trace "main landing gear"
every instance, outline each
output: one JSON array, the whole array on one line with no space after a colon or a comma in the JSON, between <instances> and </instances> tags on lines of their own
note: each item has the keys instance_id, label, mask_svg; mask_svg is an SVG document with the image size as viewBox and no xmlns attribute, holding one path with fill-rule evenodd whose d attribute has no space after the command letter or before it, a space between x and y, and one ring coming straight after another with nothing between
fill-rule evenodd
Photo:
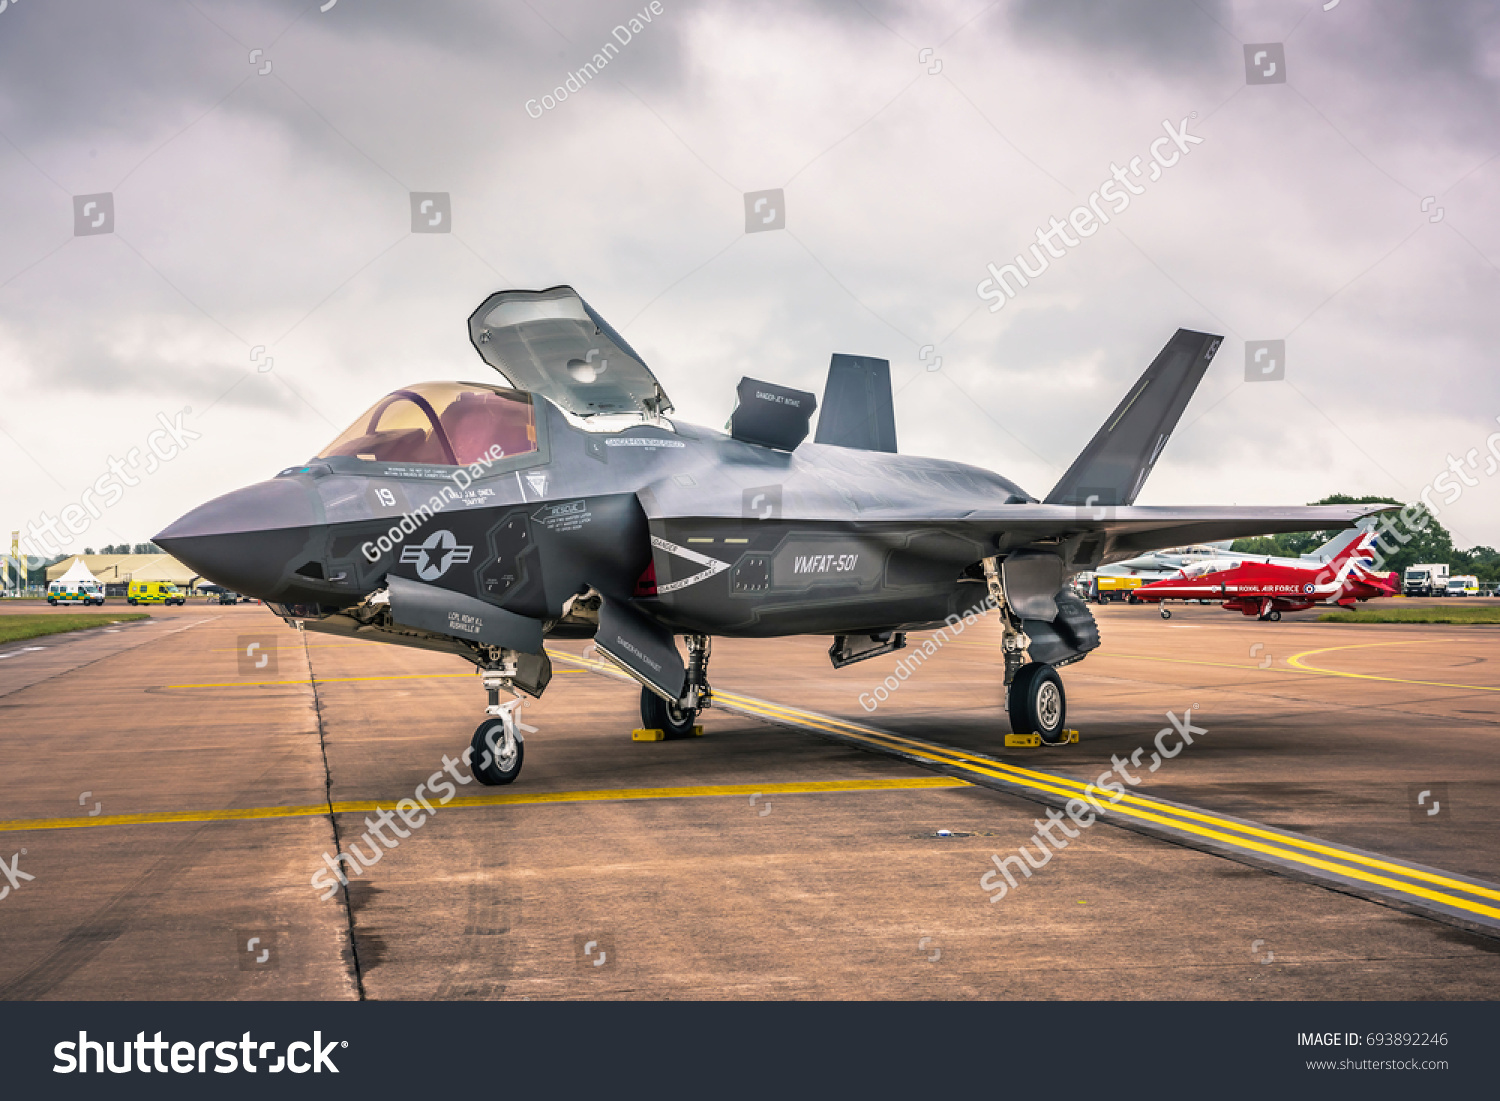
<instances>
[{"instance_id":1,"label":"main landing gear","mask_svg":"<svg viewBox=\"0 0 1500 1101\"><path fill-rule=\"evenodd\" d=\"M524 739L517 711L523 700L518 696L503 704L499 702L500 689L511 690L510 678L515 674L513 658L509 668L504 661L498 668L482 670L483 685L487 692L489 701L486 711L489 716L476 730L471 743L470 766L473 776L483 784L491 786L510 784L519 776L524 759Z\"/></svg>"},{"instance_id":2,"label":"main landing gear","mask_svg":"<svg viewBox=\"0 0 1500 1101\"><path fill-rule=\"evenodd\" d=\"M1037 734L1045 745L1062 744L1065 740L1066 698L1061 678L1054 667L1043 663L1031 662L1021 666L1007 690L1007 709L1012 731L1021 734Z\"/></svg>"},{"instance_id":3,"label":"main landing gear","mask_svg":"<svg viewBox=\"0 0 1500 1101\"><path fill-rule=\"evenodd\" d=\"M1060 676L1053 665L1027 660L1031 640L1024 630L1022 620L1006 601L999 564L995 558L984 559L984 569L990 596L997 606L1002 625L1002 649L1006 706L1012 733L1024 736L1036 734L1044 744L1054 745L1066 742L1066 698Z\"/></svg>"},{"instance_id":4,"label":"main landing gear","mask_svg":"<svg viewBox=\"0 0 1500 1101\"><path fill-rule=\"evenodd\" d=\"M706 678L712 644L708 635L686 635L688 659L683 698L677 701L669 701L648 688L642 687L640 711L643 728L647 730L660 730L670 739L692 737L699 712L712 705L712 693Z\"/></svg>"}]
</instances>

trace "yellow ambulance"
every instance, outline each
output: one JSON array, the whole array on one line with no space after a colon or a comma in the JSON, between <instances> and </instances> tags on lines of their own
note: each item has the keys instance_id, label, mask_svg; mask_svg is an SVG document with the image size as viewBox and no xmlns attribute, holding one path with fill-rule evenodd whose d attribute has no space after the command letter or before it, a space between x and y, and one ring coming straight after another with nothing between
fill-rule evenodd
<instances>
[{"instance_id":1,"label":"yellow ambulance","mask_svg":"<svg viewBox=\"0 0 1500 1101\"><path fill-rule=\"evenodd\" d=\"M132 580L129 584L127 594L127 603L131 605L150 604L185 605L187 596L174 584L169 582Z\"/></svg>"}]
</instances>

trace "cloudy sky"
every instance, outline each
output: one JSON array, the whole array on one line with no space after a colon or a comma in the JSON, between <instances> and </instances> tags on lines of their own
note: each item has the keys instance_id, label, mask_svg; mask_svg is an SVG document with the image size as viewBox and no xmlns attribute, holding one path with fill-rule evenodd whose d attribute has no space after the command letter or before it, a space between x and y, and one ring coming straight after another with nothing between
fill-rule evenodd
<instances>
[{"instance_id":1,"label":"cloudy sky","mask_svg":"<svg viewBox=\"0 0 1500 1101\"><path fill-rule=\"evenodd\" d=\"M820 392L831 351L883 356L893 363L901 450L986 465L1043 496L1177 326L1227 337L1139 503L1302 503L1335 491L1413 499L1457 458L1479 450L1459 500L1433 494L1459 545L1500 545L1500 471L1486 475L1486 440L1500 429L1500 7L1487 3L1076 0L760 3L499 0L274 0L0 0L0 463L0 527L8 531L65 508L168 418L199 437L121 496L69 549L145 539L197 503L308 458L386 390L425 378L494 379L467 342L466 316L494 290L571 284L644 355L686 420L721 426L743 374ZM1092 235L1078 241L997 312L976 292L989 263L1006 264L1110 178L1184 121L1198 141ZM619 48L598 76L549 109L541 101L610 41ZM413 232L412 191L447 194L446 232ZM782 189L776 228L747 233L746 192ZM1282 340L1286 355L1270 378L1247 381L1246 342Z\"/></svg>"}]
</instances>

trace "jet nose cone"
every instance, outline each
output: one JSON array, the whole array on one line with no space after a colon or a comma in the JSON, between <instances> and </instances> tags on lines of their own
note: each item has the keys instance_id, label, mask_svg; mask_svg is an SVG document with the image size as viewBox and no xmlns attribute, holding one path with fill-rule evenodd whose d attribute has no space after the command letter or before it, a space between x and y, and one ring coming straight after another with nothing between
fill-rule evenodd
<instances>
[{"instance_id":1,"label":"jet nose cone","mask_svg":"<svg viewBox=\"0 0 1500 1101\"><path fill-rule=\"evenodd\" d=\"M274 479L231 492L190 511L153 538L155 542L204 577L226 588L265 600L275 600L286 584L289 565L302 559L313 530L322 521L314 497L308 489L293 479Z\"/></svg>"}]
</instances>

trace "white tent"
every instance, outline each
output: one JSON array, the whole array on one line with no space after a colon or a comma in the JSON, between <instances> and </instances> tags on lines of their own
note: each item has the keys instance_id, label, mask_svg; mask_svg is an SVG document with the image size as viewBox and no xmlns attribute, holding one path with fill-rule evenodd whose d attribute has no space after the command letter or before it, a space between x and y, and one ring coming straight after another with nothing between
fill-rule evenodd
<instances>
[{"instance_id":1,"label":"white tent","mask_svg":"<svg viewBox=\"0 0 1500 1101\"><path fill-rule=\"evenodd\" d=\"M84 583L102 587L102 583L89 569L81 557L77 556L66 572L57 581L61 582L69 589L75 589Z\"/></svg>"}]
</instances>

